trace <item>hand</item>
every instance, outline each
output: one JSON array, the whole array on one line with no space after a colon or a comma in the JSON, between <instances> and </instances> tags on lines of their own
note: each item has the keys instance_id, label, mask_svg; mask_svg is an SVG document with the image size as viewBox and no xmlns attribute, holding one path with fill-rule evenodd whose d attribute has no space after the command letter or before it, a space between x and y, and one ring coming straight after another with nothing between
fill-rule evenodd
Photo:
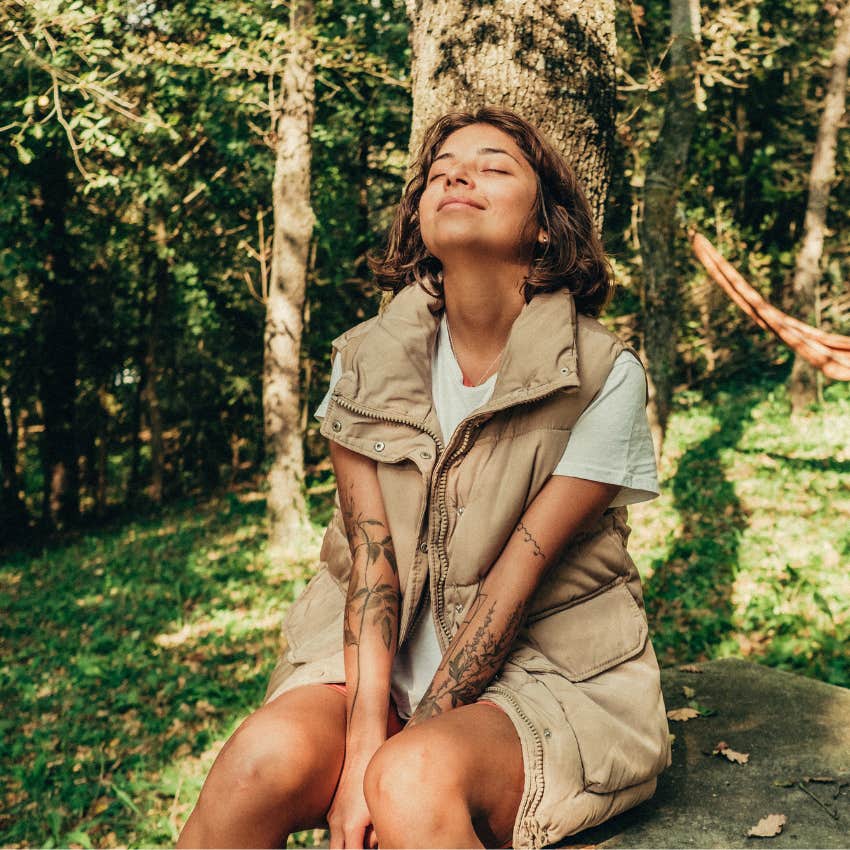
<instances>
[{"instance_id":1,"label":"hand","mask_svg":"<svg viewBox=\"0 0 850 850\"><path fill-rule=\"evenodd\" d=\"M340 848L366 850L377 847L377 841L372 824L363 789L363 782L368 759L359 758L353 761L346 759L337 789L327 817L330 830L330 849Z\"/></svg>"}]
</instances>

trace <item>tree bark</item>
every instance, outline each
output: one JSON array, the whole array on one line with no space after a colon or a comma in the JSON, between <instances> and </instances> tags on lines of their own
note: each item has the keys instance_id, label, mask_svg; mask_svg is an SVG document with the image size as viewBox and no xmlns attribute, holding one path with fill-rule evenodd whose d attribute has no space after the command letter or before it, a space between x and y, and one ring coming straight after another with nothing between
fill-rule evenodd
<instances>
[{"instance_id":1,"label":"tree bark","mask_svg":"<svg viewBox=\"0 0 850 850\"><path fill-rule=\"evenodd\" d=\"M276 134L276 158L273 182L274 227L271 269L265 317L263 395L265 436L270 459L268 504L269 524L269 557L275 560L288 558L297 552L299 539L308 529L304 484L304 467L302 437L300 426L300 359L308 254L314 222L314 214L310 203L311 151L310 136L314 115L315 62L312 29L314 17L313 0L293 0L291 7L289 52L282 75Z\"/></svg>"},{"instance_id":2,"label":"tree bark","mask_svg":"<svg viewBox=\"0 0 850 850\"><path fill-rule=\"evenodd\" d=\"M835 162L838 130L845 111L848 64L850 60L850 2L846 2L836 22L837 34L833 50L829 82L818 131L809 179L808 196L802 245L796 259L793 289L795 317L812 325L819 325L819 318L816 314L816 291L820 282L827 213L831 184L835 178ZM788 387L793 410L797 413L817 398L817 370L797 354L794 361Z\"/></svg>"},{"instance_id":3,"label":"tree bark","mask_svg":"<svg viewBox=\"0 0 850 850\"><path fill-rule=\"evenodd\" d=\"M159 374L159 352L162 321L169 288L169 271L167 255L167 231L164 219L159 214L154 221L154 243L156 253L154 263L154 291L144 357L144 371L145 379L142 394L146 409L150 432L151 478L148 490L151 501L158 505L162 502L164 487L164 451L163 422L158 390Z\"/></svg>"},{"instance_id":4,"label":"tree bark","mask_svg":"<svg viewBox=\"0 0 850 850\"><path fill-rule=\"evenodd\" d=\"M0 391L0 483L2 487L0 491L0 545L23 536L29 524L29 516L21 494L21 489L17 471L15 420L11 401L4 387Z\"/></svg>"},{"instance_id":5,"label":"tree bark","mask_svg":"<svg viewBox=\"0 0 850 850\"><path fill-rule=\"evenodd\" d=\"M79 517L79 479L76 422L78 343L76 321L78 310L78 294L71 264L65 219L67 202L71 192L66 159L60 154L49 149L39 162L40 196L33 205L35 219L39 226L42 243L43 269L42 294L42 352L40 368L40 392L44 421L41 452L44 476L43 521L47 528L57 528L74 524Z\"/></svg>"},{"instance_id":6,"label":"tree bark","mask_svg":"<svg viewBox=\"0 0 850 850\"><path fill-rule=\"evenodd\" d=\"M639 229L644 279L644 350L649 370L649 401L648 412L656 450L660 453L671 405L677 353L677 333L681 307L681 298L676 260L678 225L676 214L690 144L697 120L697 107L695 97L695 65L699 51L699 6L697 0L670 0L671 41L669 66L666 73L664 118L660 132L652 148L645 178L643 215Z\"/></svg>"},{"instance_id":7,"label":"tree bark","mask_svg":"<svg viewBox=\"0 0 850 850\"><path fill-rule=\"evenodd\" d=\"M489 104L510 107L543 131L574 167L588 195L600 231L610 173L615 111L615 37L613 0L536 0L532 2L505 0L466 2L459 0L407 0L408 12L411 20L413 119L410 152L417 151L425 128L440 115L452 109L472 110Z\"/></svg>"}]
</instances>

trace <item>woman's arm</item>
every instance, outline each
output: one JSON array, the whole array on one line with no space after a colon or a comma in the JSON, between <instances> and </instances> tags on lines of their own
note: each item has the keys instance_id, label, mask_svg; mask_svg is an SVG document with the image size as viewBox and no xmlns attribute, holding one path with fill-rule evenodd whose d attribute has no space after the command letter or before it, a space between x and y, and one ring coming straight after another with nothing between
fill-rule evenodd
<instances>
[{"instance_id":1,"label":"woman's arm","mask_svg":"<svg viewBox=\"0 0 850 850\"><path fill-rule=\"evenodd\" d=\"M347 724L345 760L342 777L328 818L331 829L331 846L362 847L365 830L369 822L363 791L363 775L370 759L386 739L391 669L397 646L400 602L400 593L396 561L377 475L377 462L332 442L330 451L337 482L341 508L352 555L352 566L345 609L343 643L347 691Z\"/></svg>"},{"instance_id":2,"label":"woman's arm","mask_svg":"<svg viewBox=\"0 0 850 850\"><path fill-rule=\"evenodd\" d=\"M455 707L473 702L501 667L520 627L526 606L552 563L569 540L599 517L615 497L619 486L566 476L552 476L528 508L480 587L479 592L451 643L431 683L408 724L410 726Z\"/></svg>"},{"instance_id":3,"label":"woman's arm","mask_svg":"<svg viewBox=\"0 0 850 850\"><path fill-rule=\"evenodd\" d=\"M378 731L383 738L386 729L391 668L397 645L400 595L396 560L377 476L377 462L331 442L331 455L337 482L342 512L353 560L347 595L344 626L345 665L348 696L348 742L356 746L361 738L374 739Z\"/></svg>"}]
</instances>

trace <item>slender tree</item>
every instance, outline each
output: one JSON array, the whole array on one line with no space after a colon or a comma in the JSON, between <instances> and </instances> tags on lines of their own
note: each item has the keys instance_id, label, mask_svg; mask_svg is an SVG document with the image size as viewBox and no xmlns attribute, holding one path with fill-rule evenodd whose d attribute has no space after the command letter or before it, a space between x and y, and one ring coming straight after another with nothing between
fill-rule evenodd
<instances>
[{"instance_id":1,"label":"slender tree","mask_svg":"<svg viewBox=\"0 0 850 850\"><path fill-rule=\"evenodd\" d=\"M796 258L793 286L795 317L813 324L819 324L816 312L816 293L820 280L826 228L826 219L832 182L835 178L837 136L845 111L848 65L850 61L850 2L845 2L836 19L836 38L832 52L829 81L820 121L809 177L808 196L802 244ZM789 393L794 411L798 411L817 398L817 370L797 354L789 381Z\"/></svg>"},{"instance_id":2,"label":"slender tree","mask_svg":"<svg viewBox=\"0 0 850 850\"><path fill-rule=\"evenodd\" d=\"M452 108L473 109L487 104L510 107L541 128L574 166L589 196L600 229L609 179L615 103L615 33L613 0L535 0L523 3L516 0L465 2L459 0L408 0L408 13L411 20L413 111L411 149L416 149L426 126L438 115Z\"/></svg>"},{"instance_id":3,"label":"slender tree","mask_svg":"<svg viewBox=\"0 0 850 850\"><path fill-rule=\"evenodd\" d=\"M680 277L675 260L678 229L676 214L691 141L697 121L697 105L695 99L695 78L699 47L700 12L698 0L670 0L670 36L669 65L666 71L664 119L659 134L652 147L645 179L643 215L639 230L644 283L644 351L648 361L650 392L649 414L656 450L660 451L671 405L681 309Z\"/></svg>"},{"instance_id":4,"label":"slender tree","mask_svg":"<svg viewBox=\"0 0 850 850\"><path fill-rule=\"evenodd\" d=\"M310 136L314 115L315 60L313 38L314 9L312 0L293 0L290 9L290 31L289 50L281 77L275 136L276 158L273 182L274 227L271 268L266 305L264 344L263 398L265 431L270 458L268 506L269 512L269 557L286 557L297 550L297 542L307 525L304 491L303 447L300 425L300 354L308 256L314 221L310 200L311 152Z\"/></svg>"}]
</instances>

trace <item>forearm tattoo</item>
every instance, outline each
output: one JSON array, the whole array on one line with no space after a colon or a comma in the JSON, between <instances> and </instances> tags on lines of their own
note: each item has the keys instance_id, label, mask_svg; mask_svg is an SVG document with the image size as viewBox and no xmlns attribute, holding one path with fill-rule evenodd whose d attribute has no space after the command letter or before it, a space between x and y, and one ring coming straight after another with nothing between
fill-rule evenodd
<instances>
[{"instance_id":1,"label":"forearm tattoo","mask_svg":"<svg viewBox=\"0 0 850 850\"><path fill-rule=\"evenodd\" d=\"M510 614L503 630L493 626L496 603L492 603L481 618L487 599L486 594L478 594L463 624L453 640L432 682L411 718L411 725L463 704L469 704L477 698L500 668L512 644L521 623L524 605L520 602ZM476 619L480 620L472 633L473 623Z\"/></svg>"},{"instance_id":2,"label":"forearm tattoo","mask_svg":"<svg viewBox=\"0 0 850 850\"><path fill-rule=\"evenodd\" d=\"M516 530L522 533L524 538L524 542L531 544L533 553L536 558L538 556L545 559L546 556L533 536L528 528L520 521L517 526Z\"/></svg>"},{"instance_id":3,"label":"forearm tattoo","mask_svg":"<svg viewBox=\"0 0 850 850\"><path fill-rule=\"evenodd\" d=\"M381 570L374 567L382 558L388 563L394 575L399 575L392 541L385 524L377 519L364 517L361 511L355 514L352 484L345 495L340 492L340 503L352 556L352 565L345 608L343 638L345 645L357 647L357 680L352 700L350 716L353 714L359 692L360 672L360 648L367 621L380 628L382 640L387 650L391 650L396 639L399 622L400 593L397 588L382 579Z\"/></svg>"}]
</instances>

